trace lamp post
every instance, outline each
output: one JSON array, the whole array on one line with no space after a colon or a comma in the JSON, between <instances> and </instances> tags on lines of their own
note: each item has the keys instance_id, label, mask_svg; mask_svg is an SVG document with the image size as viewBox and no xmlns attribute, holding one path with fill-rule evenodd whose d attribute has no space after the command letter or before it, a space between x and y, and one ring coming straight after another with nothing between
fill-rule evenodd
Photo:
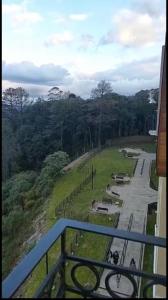
<instances>
[{"instance_id":1,"label":"lamp post","mask_svg":"<svg viewBox=\"0 0 168 300\"><path fill-rule=\"evenodd\" d=\"M92 191L93 189L93 163L92 165Z\"/></svg>"}]
</instances>

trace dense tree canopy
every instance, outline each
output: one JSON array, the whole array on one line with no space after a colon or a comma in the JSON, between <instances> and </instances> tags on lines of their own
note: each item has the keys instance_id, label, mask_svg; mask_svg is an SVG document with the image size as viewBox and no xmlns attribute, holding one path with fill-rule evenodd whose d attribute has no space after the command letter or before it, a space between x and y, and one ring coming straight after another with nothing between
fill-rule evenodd
<instances>
[{"instance_id":1,"label":"dense tree canopy","mask_svg":"<svg viewBox=\"0 0 168 300\"><path fill-rule=\"evenodd\" d=\"M54 100L53 99L46 101L40 98L33 104L28 105L26 91L22 90L20 98L23 101L22 110L18 110L15 104L16 100L16 94L20 95L17 89L8 88L4 93L3 100L2 152L3 156L3 167L2 172L3 176L3 180L5 180L14 174L22 171L33 170L37 171L41 169L44 160L46 156L61 150L69 154L71 159L92 148L105 144L107 140L122 136L135 135L147 135L148 131L156 128L156 113L157 107L158 89L152 90L153 97L157 103L149 103L148 99L149 95L149 90L140 91L134 96L127 97L113 93L110 85L106 81L101 81L98 85L94 92L94 99L83 100L72 93L68 93L66 99Z\"/></svg>"}]
</instances>

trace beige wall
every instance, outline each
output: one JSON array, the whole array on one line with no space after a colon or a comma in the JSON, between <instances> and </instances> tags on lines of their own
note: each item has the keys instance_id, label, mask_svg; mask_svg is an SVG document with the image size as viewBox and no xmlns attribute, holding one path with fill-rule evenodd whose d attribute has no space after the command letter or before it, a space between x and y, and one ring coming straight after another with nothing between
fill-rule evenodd
<instances>
[{"instance_id":1,"label":"beige wall","mask_svg":"<svg viewBox=\"0 0 168 300\"><path fill-rule=\"evenodd\" d=\"M157 212L156 232L156 236L158 236L166 238L166 177L159 177L158 199ZM154 260L155 258L154 268L154 272L159 274L166 275L166 249L158 247L155 247L155 255ZM166 290L167 289L162 286L156 286L154 290L154 297L161 297L165 298L166 296Z\"/></svg>"}]
</instances>

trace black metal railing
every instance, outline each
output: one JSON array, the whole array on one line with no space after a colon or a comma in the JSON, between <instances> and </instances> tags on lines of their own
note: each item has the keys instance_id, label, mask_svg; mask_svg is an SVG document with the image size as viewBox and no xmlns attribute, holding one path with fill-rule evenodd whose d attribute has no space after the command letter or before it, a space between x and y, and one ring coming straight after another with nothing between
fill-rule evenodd
<instances>
[{"instance_id":1,"label":"black metal railing","mask_svg":"<svg viewBox=\"0 0 168 300\"><path fill-rule=\"evenodd\" d=\"M121 255L119 265L121 266L125 265L124 264L126 253L128 242L128 240L125 240L124 243L123 249ZM128 228L127 226L127 231L130 232L132 226L133 220L133 214L132 212L129 219ZM117 285L119 289L120 280L121 278L121 274L118 274L117 277Z\"/></svg>"},{"instance_id":2,"label":"black metal railing","mask_svg":"<svg viewBox=\"0 0 168 300\"><path fill-rule=\"evenodd\" d=\"M128 297L138 297L138 290L137 283L133 276L148 278L149 281L144 288L142 296L147 297L147 293L149 288L154 285L161 285L166 286L166 276L158 274L150 274L137 269L133 269L123 266L113 265L107 262L94 260L89 258L68 254L66 250L66 234L68 229L80 230L104 236L132 241L156 246L166 248L166 240L162 238L116 229L74 220L64 219L60 219L48 232L18 265L14 269L2 283L2 298L12 298L44 257L46 257L46 275L43 281L38 288L34 296L36 298L65 298L67 292L78 294L86 298L111 298L111 296L115 298L122 298L122 293L113 290L111 287L110 281L113 276L122 275L129 281L133 288L131 293ZM86 267L91 271L95 278L94 283L88 287L82 285L77 276L77 270L83 267ZM48 259L48 254L49 250L52 246L59 238L61 239L60 255L56 263L49 270ZM100 283L101 279L98 270L101 268L108 270L106 277L104 278L106 293L100 293ZM72 262L74 263L70 271L72 283L74 284L70 285L66 280L66 265L68 263Z\"/></svg>"},{"instance_id":3,"label":"black metal railing","mask_svg":"<svg viewBox=\"0 0 168 300\"><path fill-rule=\"evenodd\" d=\"M140 253L139 265L139 269L142 269L143 267L143 260L145 248L145 245L143 244L141 244ZM137 283L138 291L138 295L140 298L141 287L141 283L142 277L138 277ZM144 218L143 233L144 235L146 232L147 218L147 214Z\"/></svg>"}]
</instances>

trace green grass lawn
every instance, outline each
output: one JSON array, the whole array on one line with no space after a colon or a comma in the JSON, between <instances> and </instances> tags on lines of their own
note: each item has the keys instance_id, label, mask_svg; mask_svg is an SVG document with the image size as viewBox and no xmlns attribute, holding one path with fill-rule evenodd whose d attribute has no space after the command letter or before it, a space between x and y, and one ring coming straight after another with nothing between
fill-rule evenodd
<instances>
[{"instance_id":1,"label":"green grass lawn","mask_svg":"<svg viewBox=\"0 0 168 300\"><path fill-rule=\"evenodd\" d=\"M75 187L81 183L88 173L88 169L91 169L92 163L96 171L96 175L94 179L94 187L93 191L90 182L74 199L70 207L73 219L73 214L76 216L87 216L93 199L101 201L105 193L106 186L112 182L111 173L126 172L132 177L135 163L135 160L123 157L122 153L119 153L117 148L113 147L104 150L96 155L96 156L86 163L85 167L80 170L75 168L57 180L52 194L47 202L46 208L47 214L46 230L52 227L60 217L60 216L55 217L55 208L64 198L70 194ZM82 255L87 253L88 257L90 255L96 259L104 257L107 243L107 238L101 237L90 238L91 234L87 233L84 237L78 250L79 251L78 255ZM42 280L45 275L45 263L43 260L33 272L32 276L24 286L24 296L31 297ZM60 245L55 244L49 252L49 258L50 266L52 266L52 262L59 256ZM90 220L94 223L101 224L109 226L109 221L107 216L103 215L99 215L97 216L92 216ZM71 242L74 237L74 232L70 232L67 236L67 247L69 247ZM88 243L87 249L86 251L86 246Z\"/></svg>"},{"instance_id":2,"label":"green grass lawn","mask_svg":"<svg viewBox=\"0 0 168 300\"><path fill-rule=\"evenodd\" d=\"M145 247L144 258L143 267L143 271L150 273L153 273L153 269L154 251L154 247L150 245L146 245ZM156 218L156 214L154 213L150 214L148 214L147 221L147 223L146 234L153 235L155 235L155 230ZM145 285L148 281L150 279L144 279L143 277L141 285L141 294ZM148 292L148 297L151 298L152 298L153 294L153 290L151 287Z\"/></svg>"},{"instance_id":3,"label":"green grass lawn","mask_svg":"<svg viewBox=\"0 0 168 300\"><path fill-rule=\"evenodd\" d=\"M151 169L150 184L151 188L156 189L154 190L158 190L158 183L159 179L156 173L156 162L154 159L152 162Z\"/></svg>"},{"instance_id":4,"label":"green grass lawn","mask_svg":"<svg viewBox=\"0 0 168 300\"><path fill-rule=\"evenodd\" d=\"M109 243L111 243L111 238L105 236L92 234L93 233L85 233L83 237L79 240L79 244L77 248L76 247L75 255L77 255L81 257L86 257L92 259L94 259L100 261L106 260L106 251L108 248ZM108 217L106 215L98 214L92 214L94 215L90 215L89 222L96 224L112 227L114 227L116 221L117 215L112 215ZM85 267L80 267L82 268L79 268L76 274L77 274L78 281L83 285L87 284L94 285L95 281L95 278L93 274L89 269ZM74 264L73 262L69 262L67 267L66 270L66 283L72 286L74 285L70 274L72 268ZM66 295L69 299L71 293L67 292ZM79 295L73 294L73 297L78 298L79 298ZM98 271L100 271L99 268Z\"/></svg>"},{"instance_id":5,"label":"green grass lawn","mask_svg":"<svg viewBox=\"0 0 168 300\"><path fill-rule=\"evenodd\" d=\"M85 178L88 173L88 169L92 170L91 169L91 163L96 169L96 175L94 179L94 190L91 189L91 183L89 183L85 189L75 198L71 206L71 210L75 210L78 214L87 214L92 201L93 199L101 201L103 196L105 195L105 190L108 183L110 184L112 183L111 174L112 172L116 173L121 172L125 172L132 176L135 162L134 160L128 158L124 158L122 154L118 152L118 148L108 148L99 153L93 158L87 162L84 168L80 171L76 168L72 170L63 177L58 180L48 203L47 216L47 229L51 227L59 217L55 218L55 208L65 197L69 195L76 186Z\"/></svg>"},{"instance_id":6,"label":"green grass lawn","mask_svg":"<svg viewBox=\"0 0 168 300\"><path fill-rule=\"evenodd\" d=\"M130 145L127 147L135 149L133 148L139 148L147 152L152 153L156 153L156 143L139 143L135 144L136 143L132 144L128 144Z\"/></svg>"}]
</instances>

